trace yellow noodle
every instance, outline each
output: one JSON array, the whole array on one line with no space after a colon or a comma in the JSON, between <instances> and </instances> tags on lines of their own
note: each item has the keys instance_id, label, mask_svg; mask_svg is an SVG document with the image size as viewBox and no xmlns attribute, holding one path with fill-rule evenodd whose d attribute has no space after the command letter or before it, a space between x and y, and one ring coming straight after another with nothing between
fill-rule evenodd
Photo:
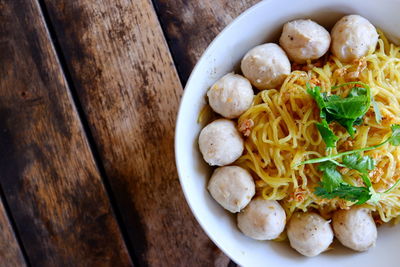
<instances>
[{"instance_id":1,"label":"yellow noodle","mask_svg":"<svg viewBox=\"0 0 400 267\"><path fill-rule=\"evenodd\" d=\"M308 82L314 85L320 85L323 92L345 96L351 87L343 87L331 90L332 86L351 81L360 81L369 85L383 116L382 124L377 123L372 106L365 116L362 126L356 126L357 131L353 140L341 126L332 124L335 133L340 139L333 153L374 145L382 142L391 134L390 125L400 122L398 115L400 114L400 48L388 42L381 32L377 50L358 61L346 64L331 55L322 67L313 67L307 71L293 71L287 78L279 90L265 90L258 93L254 100L252 107L239 118L239 124L251 119L254 123L249 137L245 138L245 152L236 164L249 170L255 177L258 194L267 199L279 200L289 216L296 210L318 210L322 216L329 218L332 212L340 208L346 208L355 204L341 199L326 200L313 195L314 188L321 179L315 165L293 167L303 160L327 155L326 147L314 124L320 120L318 108L306 90L305 84ZM370 173L374 188L380 193L395 183L400 177L400 148L387 144L375 150L364 152L376 160L377 168ZM400 215L400 187L383 196L377 205L368 205L384 223ZM343 170L344 179L354 185L363 185L354 170Z\"/></svg>"}]
</instances>

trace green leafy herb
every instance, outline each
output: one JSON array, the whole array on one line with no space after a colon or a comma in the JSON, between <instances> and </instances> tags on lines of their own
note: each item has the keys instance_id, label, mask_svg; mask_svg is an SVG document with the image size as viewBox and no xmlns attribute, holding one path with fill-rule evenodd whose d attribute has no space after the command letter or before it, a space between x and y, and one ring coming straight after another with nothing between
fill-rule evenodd
<instances>
[{"instance_id":1,"label":"green leafy herb","mask_svg":"<svg viewBox=\"0 0 400 267\"><path fill-rule=\"evenodd\" d=\"M365 108L369 103L369 97L364 95L358 96L350 96L350 95L346 98L342 98L336 95L331 95L333 96L326 97L325 108L327 112L331 115L333 120L339 119L339 118L355 120L359 117L364 115L368 109Z\"/></svg>"},{"instance_id":2,"label":"green leafy herb","mask_svg":"<svg viewBox=\"0 0 400 267\"><path fill-rule=\"evenodd\" d=\"M355 157L348 157L346 166L351 167L362 172L361 177L365 185L360 187L351 185L345 182L337 168L336 164L329 161L324 162L319 164L318 169L323 172L322 180L319 184L319 187L316 187L314 193L318 196L329 199L337 197L360 204L362 204L369 200L372 201L379 201L381 194L376 193L368 176L367 171L372 166L371 163L370 158L357 156Z\"/></svg>"},{"instance_id":3,"label":"green leafy herb","mask_svg":"<svg viewBox=\"0 0 400 267\"><path fill-rule=\"evenodd\" d=\"M383 142L374 146L348 151L340 153L334 155L330 155L325 157L317 158L301 162L295 166L297 166L305 164L322 163L320 162L330 161L335 159L340 158L346 155L349 155L365 151L373 150L382 146L389 142L391 145L395 146L399 146L400 144L400 124L396 124L391 126L392 132L391 136Z\"/></svg>"},{"instance_id":4,"label":"green leafy herb","mask_svg":"<svg viewBox=\"0 0 400 267\"><path fill-rule=\"evenodd\" d=\"M372 183L370 179L369 178L367 173L362 173L361 176L365 185L366 185L370 193L370 197L369 201L377 203L381 197L382 193L376 193L372 185Z\"/></svg>"},{"instance_id":5,"label":"green leafy herb","mask_svg":"<svg viewBox=\"0 0 400 267\"><path fill-rule=\"evenodd\" d=\"M379 200L379 198L373 189L371 181L366 173L362 173L361 176L364 182L365 187L360 187L354 186L349 184L344 181L341 174L337 169L337 165L330 161L326 161L318 164L318 170L323 172L322 180L319 184L319 187L316 187L314 193L318 196L325 198L330 199L337 197L354 202L358 202L355 204L360 204L364 203L372 198ZM349 167L353 166L363 171L371 167L369 160L364 157L363 158L355 156L357 157L348 158L348 162Z\"/></svg>"},{"instance_id":6,"label":"green leafy herb","mask_svg":"<svg viewBox=\"0 0 400 267\"><path fill-rule=\"evenodd\" d=\"M375 117L377 123L381 123L382 119L382 116L380 112L379 107L377 103L374 99L373 97L371 101L374 109Z\"/></svg>"},{"instance_id":7,"label":"green leafy herb","mask_svg":"<svg viewBox=\"0 0 400 267\"><path fill-rule=\"evenodd\" d=\"M349 133L351 137L354 137L356 130L353 126L356 125L360 125L356 123L360 118L352 119L339 118L335 120L337 122L346 129L348 133Z\"/></svg>"},{"instance_id":8,"label":"green leafy herb","mask_svg":"<svg viewBox=\"0 0 400 267\"><path fill-rule=\"evenodd\" d=\"M348 97L369 96L368 95L370 90L368 86L365 84L358 82L354 82L356 83L347 83L334 87L336 88L351 84L358 84L363 86L365 87L353 87L349 93Z\"/></svg>"},{"instance_id":9,"label":"green leafy herb","mask_svg":"<svg viewBox=\"0 0 400 267\"><path fill-rule=\"evenodd\" d=\"M319 186L315 188L314 194L324 198L331 199L336 197L361 204L365 203L366 201L375 202L379 201L382 195L389 193L400 184L400 179L391 187L382 193L375 192L367 172L375 169L375 162L370 156L361 156L359 152L375 149L389 142L391 145L398 146L400 145L400 125L391 125L392 133L390 137L380 144L370 147L343 152L338 154L311 160L305 161L297 165L315 163L319 163L318 170L324 172ZM360 174L365 186L354 186L346 183L337 168L339 166L346 167L352 169L357 170ZM335 161L336 158L341 158L342 163Z\"/></svg>"},{"instance_id":10,"label":"green leafy herb","mask_svg":"<svg viewBox=\"0 0 400 267\"><path fill-rule=\"evenodd\" d=\"M325 143L327 148L332 148L336 147L336 143L338 139L338 138L329 127L329 125L326 119L326 112L325 110L326 106L324 98L326 97L326 93L321 93L320 91L320 87L317 86L313 88L311 88L309 83L306 84L307 88L307 92L313 97L317 104L320 110L321 123L317 123L315 124L321 136Z\"/></svg>"},{"instance_id":11,"label":"green leafy herb","mask_svg":"<svg viewBox=\"0 0 400 267\"><path fill-rule=\"evenodd\" d=\"M354 153L356 154L344 155L342 158L342 164L351 169L355 169L361 173L368 173L368 171L372 170L375 168L375 164L374 160L370 157L369 156L365 156L361 157L360 153Z\"/></svg>"},{"instance_id":12,"label":"green leafy herb","mask_svg":"<svg viewBox=\"0 0 400 267\"><path fill-rule=\"evenodd\" d=\"M309 83L306 84L307 90L307 92L313 97L321 111L321 112L325 112L324 111L323 109L327 106L325 106L324 96L326 96L326 94L322 94L320 91L320 87L318 86L316 86L313 88L312 89ZM321 117L323 117L322 114Z\"/></svg>"},{"instance_id":13,"label":"green leafy herb","mask_svg":"<svg viewBox=\"0 0 400 267\"><path fill-rule=\"evenodd\" d=\"M342 175L337 170L337 166L333 163L329 161L327 161L320 164L319 163L318 170L319 170L323 172L322 183L323 188L328 192L331 192L336 188L343 182Z\"/></svg>"},{"instance_id":14,"label":"green leafy herb","mask_svg":"<svg viewBox=\"0 0 400 267\"><path fill-rule=\"evenodd\" d=\"M390 138L389 139L390 144L394 146L399 146L400 144L400 125L398 124L396 124L391 126L392 134Z\"/></svg>"},{"instance_id":15,"label":"green leafy herb","mask_svg":"<svg viewBox=\"0 0 400 267\"><path fill-rule=\"evenodd\" d=\"M334 148L336 145L337 140L339 139L333 132L329 127L329 126L326 120L324 119L323 118L321 123L316 123L316 126L322 137L325 143L327 148Z\"/></svg>"},{"instance_id":16,"label":"green leafy herb","mask_svg":"<svg viewBox=\"0 0 400 267\"><path fill-rule=\"evenodd\" d=\"M319 164L318 169L323 172L323 177L318 187L315 188L314 194L323 198L331 199L336 197L361 204L365 203L367 201L374 202L378 202L382 195L390 192L400 184L400 179L391 187L382 193L376 193L368 176L368 170L372 168L373 170L371 158L356 156L358 157L348 158L349 162L352 162L347 166L352 167L361 172L361 177L365 185L360 187L351 185L344 181L341 174L337 170L336 164L329 161L324 162Z\"/></svg>"},{"instance_id":17,"label":"green leafy herb","mask_svg":"<svg viewBox=\"0 0 400 267\"><path fill-rule=\"evenodd\" d=\"M371 94L369 86L360 82L349 82L333 87L332 90L345 86L351 85L355 85L350 91L346 99L336 95L327 96L327 93L321 93L321 89L318 85L313 88L307 82L307 91L313 98L316 102L320 110L320 116L323 122L316 125L323 139L326 144L327 148L335 147L337 139L335 140L333 131L329 127L329 123L335 121L344 127L351 136L354 137L355 131L354 125L358 125L362 123L362 118L368 110L371 104Z\"/></svg>"},{"instance_id":18,"label":"green leafy herb","mask_svg":"<svg viewBox=\"0 0 400 267\"><path fill-rule=\"evenodd\" d=\"M348 184L340 184L340 185L330 192L326 190L323 186L317 187L315 189L314 194L323 198L332 199L338 197L349 201L356 202L356 204L362 204L369 200L371 198L371 194L368 188L366 187L360 187L352 186Z\"/></svg>"},{"instance_id":19,"label":"green leafy herb","mask_svg":"<svg viewBox=\"0 0 400 267\"><path fill-rule=\"evenodd\" d=\"M363 173L364 174L361 174L362 179L364 183L367 187L372 187L372 184L367 174Z\"/></svg>"}]
</instances>

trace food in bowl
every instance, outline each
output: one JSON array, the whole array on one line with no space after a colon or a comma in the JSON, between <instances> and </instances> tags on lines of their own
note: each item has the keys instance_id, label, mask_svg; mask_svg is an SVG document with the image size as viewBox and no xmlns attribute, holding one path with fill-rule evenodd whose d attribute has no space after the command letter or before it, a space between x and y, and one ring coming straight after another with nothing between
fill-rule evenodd
<instances>
[{"instance_id":1,"label":"food in bowl","mask_svg":"<svg viewBox=\"0 0 400 267\"><path fill-rule=\"evenodd\" d=\"M241 65L241 69L245 77L257 88L261 90L274 88L282 83L290 72L290 63L284 51L277 44L271 43L256 46L247 53L242 60Z\"/></svg>"},{"instance_id":2,"label":"food in bowl","mask_svg":"<svg viewBox=\"0 0 400 267\"><path fill-rule=\"evenodd\" d=\"M357 15L348 15L339 20L328 35L326 30L316 22L304 19L291 21L285 24L280 40L280 45L269 43L257 46L249 51L241 61L241 73L226 75L214 84L207 93L211 107L219 117L206 126L200 133L199 142L200 150L208 165L224 168L228 165L238 167L237 171L218 173L218 184L212 178L208 187L211 194L225 209L237 214L238 228L248 237L258 240L284 239L286 234L292 247L301 254L311 257L326 251L331 245L334 236L345 246L357 251L364 251L375 245L377 238L377 225L393 220L400 215L400 190L398 186L400 179L400 120L398 116L400 109L400 48L387 40L383 33L379 33L367 19ZM250 174L254 182L241 182L244 173ZM253 97L248 88L249 82L257 94ZM250 95L253 99L249 106L247 99ZM254 183L256 194L252 193Z\"/></svg>"},{"instance_id":3,"label":"food in bowl","mask_svg":"<svg viewBox=\"0 0 400 267\"><path fill-rule=\"evenodd\" d=\"M310 19L304 20L303 18L286 23L283 27L282 33L279 42L287 54L291 61L298 63L304 63L308 60L313 60L321 57L329 50L331 39L329 32L323 27Z\"/></svg>"}]
</instances>

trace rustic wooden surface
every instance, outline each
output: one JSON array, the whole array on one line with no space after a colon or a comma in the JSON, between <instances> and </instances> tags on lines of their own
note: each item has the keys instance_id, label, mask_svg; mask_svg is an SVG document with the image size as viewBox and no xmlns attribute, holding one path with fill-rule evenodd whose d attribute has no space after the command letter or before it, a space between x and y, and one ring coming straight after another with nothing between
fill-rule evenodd
<instances>
[{"instance_id":1,"label":"rustic wooden surface","mask_svg":"<svg viewBox=\"0 0 400 267\"><path fill-rule=\"evenodd\" d=\"M178 263L182 266L202 266L213 265L215 261L220 261L220 255L214 245L202 232L190 213L182 195L174 163L173 141L175 120L179 99L182 89L155 13L150 0L126 1L121 0L113 1L80 0L71 2L67 0L45 0L46 5L70 72L72 79L86 115L120 211L138 264L156 266L173 266Z\"/></svg>"},{"instance_id":2,"label":"rustic wooden surface","mask_svg":"<svg viewBox=\"0 0 400 267\"><path fill-rule=\"evenodd\" d=\"M154 0L156 9L173 57L182 82L186 82L194 66L201 55L217 34L227 25L241 13L256 3L260 2L260 0L204 0L200 1L196 0Z\"/></svg>"},{"instance_id":3,"label":"rustic wooden surface","mask_svg":"<svg viewBox=\"0 0 400 267\"><path fill-rule=\"evenodd\" d=\"M0 261L1 261L0 265L5 267L22 266L26 266L25 260L22 252L19 245L12 228L9 220L7 216L6 211L1 201L0 202Z\"/></svg>"},{"instance_id":4,"label":"rustic wooden surface","mask_svg":"<svg viewBox=\"0 0 400 267\"><path fill-rule=\"evenodd\" d=\"M37 2L33 0L15 1L0 0L0 78L0 183L16 225L30 264L34 266L125 266L131 265L130 260L88 145L66 84L44 24Z\"/></svg>"},{"instance_id":5,"label":"rustic wooden surface","mask_svg":"<svg viewBox=\"0 0 400 267\"><path fill-rule=\"evenodd\" d=\"M16 225L16 232L26 252L27 262L33 266L172 266L231 266L235 265L208 239L190 213L181 191L174 163L173 141L175 120L182 88L178 73L184 85L196 61L212 39L234 18L257 1L198 0L113 0L0 0L0 113L0 183ZM15 261L21 256L16 245ZM0 253L0 267L4 256Z\"/></svg>"}]
</instances>

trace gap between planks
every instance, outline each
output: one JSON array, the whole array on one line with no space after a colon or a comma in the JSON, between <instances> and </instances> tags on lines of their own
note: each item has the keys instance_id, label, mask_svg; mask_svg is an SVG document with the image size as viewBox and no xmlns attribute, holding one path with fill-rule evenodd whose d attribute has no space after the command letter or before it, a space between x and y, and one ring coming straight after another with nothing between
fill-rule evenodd
<instances>
[{"instance_id":1,"label":"gap between planks","mask_svg":"<svg viewBox=\"0 0 400 267\"><path fill-rule=\"evenodd\" d=\"M140 262L156 265L179 262L183 264L212 262L215 251L214 246L199 228L188 209L180 189L175 168L173 167L173 149L170 142L172 134L178 100L181 93L181 88L167 50L164 46L164 37L159 34L159 23L154 18L154 10L146 0L139 1L139 8L129 1L102 2L98 1L76 1L73 6L67 1L57 1L45 0L52 20L58 22L55 26L59 42L64 53L74 84L79 84L78 94L104 164L110 183L119 204L126 208L122 212L124 217L125 227L138 226L139 231L134 232L130 229L130 237L133 241L144 240L144 244L135 244L136 256L140 258ZM126 28L138 25L138 20L142 23L139 36L142 40L129 39L132 32L139 32L135 27L125 34ZM144 52L141 47L132 47L136 45L145 45L146 36L150 46ZM141 65L150 65L155 71L150 75ZM149 185L159 190L156 194L147 188ZM155 89L165 90L163 94L154 93ZM139 162L137 167L133 167L135 157ZM137 213L139 218L132 218L132 213ZM168 158L160 157L160 153L165 153ZM85 43L79 38L85 35ZM164 203L169 201L173 203L169 206ZM138 138L130 139L136 133ZM151 40L158 45L153 47ZM77 19L71 22L71 16ZM128 117L129 123L123 120ZM133 54L137 57L126 56ZM153 156L155 161L151 162Z\"/></svg>"},{"instance_id":2,"label":"gap between planks","mask_svg":"<svg viewBox=\"0 0 400 267\"><path fill-rule=\"evenodd\" d=\"M0 244L3 242L7 241L6 248L4 249L7 255L2 255L8 258L4 259L8 262L4 265L11 264L8 266L16 266L21 267L25 266L29 267L31 265L27 256L25 248L22 241L20 237L13 217L7 202L2 189L0 185L0 222L4 224L3 226L4 228L0 234L4 240L0 240ZM14 255L8 255L10 250ZM0 255L4 250L0 251ZM2 227L0 224L0 229ZM10 232L6 230L11 230ZM7 231L9 233L7 236ZM4 239L4 235L6 236Z\"/></svg>"},{"instance_id":3,"label":"gap between planks","mask_svg":"<svg viewBox=\"0 0 400 267\"><path fill-rule=\"evenodd\" d=\"M105 171L103 163L101 159L96 145L87 119L82 107L82 105L77 94L76 88L72 80L70 71L69 70L61 47L52 23L44 0L37 0L38 2L51 39L53 44L54 50L60 65L71 95L74 104L84 131L85 136L88 142L90 150L94 158L95 163L105 188L106 193L123 238L129 254L135 266L140 266L137 258L133 252L134 251L132 243L128 237L128 234L122 220L122 216L117 204Z\"/></svg>"},{"instance_id":4,"label":"gap between planks","mask_svg":"<svg viewBox=\"0 0 400 267\"><path fill-rule=\"evenodd\" d=\"M15 223L20 231L19 235L24 244L30 247L28 252L31 262L46 264L60 264L64 262L71 264L79 259L83 262L111 262L129 264L130 260L126 253L124 242L120 238L119 228L115 223L111 208L101 183L72 101L58 64L38 3L34 1L24 4L11 2L0 2L4 12L3 37L8 38L5 42L1 42L6 52L2 57L4 65L1 71L5 74L2 89L2 134L4 151L9 152L1 166L3 175L2 184L9 206L16 218ZM76 153L70 153L64 147L70 147ZM11 25L15 25L10 32L7 28ZM14 47L20 48L16 54Z\"/></svg>"}]
</instances>

